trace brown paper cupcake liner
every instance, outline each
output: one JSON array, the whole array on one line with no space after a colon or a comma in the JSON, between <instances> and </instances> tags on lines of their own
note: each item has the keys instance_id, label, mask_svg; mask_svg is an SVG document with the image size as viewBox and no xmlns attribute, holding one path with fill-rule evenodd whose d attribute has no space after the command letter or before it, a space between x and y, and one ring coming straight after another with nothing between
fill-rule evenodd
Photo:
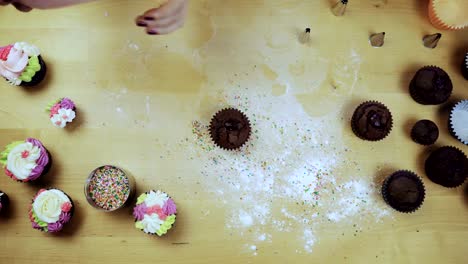
<instances>
[{"instance_id":1,"label":"brown paper cupcake liner","mask_svg":"<svg viewBox=\"0 0 468 264\"><path fill-rule=\"evenodd\" d=\"M211 139L215 145L225 150L231 151L233 150L237 150L244 146L249 140L251 136L251 125L249 120L247 116L241 111L237 109L233 108L226 108L217 112L212 118L210 123L210 127L209 127ZM248 136L247 134L245 141L239 143L233 146L230 146L224 145L217 140L216 122L218 121L216 119L221 113L229 111L233 113L238 115L244 119L246 123Z\"/></svg>"},{"instance_id":2,"label":"brown paper cupcake liner","mask_svg":"<svg viewBox=\"0 0 468 264\"><path fill-rule=\"evenodd\" d=\"M451 83L451 81L450 77L446 71L439 67L432 65L427 65L429 66L424 66L419 69L415 74L412 79L409 86L409 91L412 98L418 103L424 105L429 105L424 98L421 98L418 94L418 92L414 86L415 78L418 72L422 70L429 69L433 69L442 71L446 73ZM437 104L441 104L445 102L449 99L453 92L453 87L452 90L445 101Z\"/></svg>"},{"instance_id":3,"label":"brown paper cupcake liner","mask_svg":"<svg viewBox=\"0 0 468 264\"><path fill-rule=\"evenodd\" d=\"M463 111L467 113L468 116L468 100L463 100L459 102L452 108L449 119L449 130L451 135L453 136L462 143L466 145L468 145L468 122L464 124L463 120L457 120L457 116L458 117L456 113L459 111ZM461 130L463 131L458 131Z\"/></svg>"},{"instance_id":4,"label":"brown paper cupcake liner","mask_svg":"<svg viewBox=\"0 0 468 264\"><path fill-rule=\"evenodd\" d=\"M433 182L448 188L456 188L460 186L465 182L468 175L468 159L465 153L459 149L455 147L451 146L445 146L439 148L433 152L428 157L425 162L425 172L429 179ZM451 157L450 161L447 156ZM441 155L444 151L445 155ZM448 152L450 152L449 154L445 154ZM452 178L456 177L456 179Z\"/></svg>"},{"instance_id":5,"label":"brown paper cupcake liner","mask_svg":"<svg viewBox=\"0 0 468 264\"><path fill-rule=\"evenodd\" d=\"M425 187L423 182L421 178L413 172L406 170L400 170L395 172L386 178L383 182L381 192L382 192L382 196L385 202L394 209L400 212L405 213L412 213L418 210L422 205L424 201L425 197ZM397 178L406 178L411 180L417 184L417 188L419 192L418 198L417 196L416 201L411 204L407 204L403 201L396 201L397 197L393 198L390 192L390 184L394 181L399 179ZM412 194L406 189L406 195ZM401 192L405 192L403 189Z\"/></svg>"},{"instance_id":6,"label":"brown paper cupcake liner","mask_svg":"<svg viewBox=\"0 0 468 264\"><path fill-rule=\"evenodd\" d=\"M390 133L393 127L393 117L388 107L382 103L377 101L371 100L370 101L366 101L360 104L356 109L351 120L351 125L353 133L359 138L363 140L371 141L375 142L380 141L386 138ZM366 105L367 104L376 104L385 108L388 110L390 117L390 123L389 127L383 137L379 138L371 139L362 135L358 128L357 121L356 110Z\"/></svg>"},{"instance_id":7,"label":"brown paper cupcake liner","mask_svg":"<svg viewBox=\"0 0 468 264\"><path fill-rule=\"evenodd\" d=\"M443 20L444 19L440 17L440 10L438 10L438 6L439 0L431 0L428 5L428 16L431 23L437 28L445 30L461 30L468 27L468 20L465 22L461 22L461 24L450 24L450 23ZM457 10L453 10L453 12L459 11ZM462 8L463 10L463 7L459 7Z\"/></svg>"}]
</instances>

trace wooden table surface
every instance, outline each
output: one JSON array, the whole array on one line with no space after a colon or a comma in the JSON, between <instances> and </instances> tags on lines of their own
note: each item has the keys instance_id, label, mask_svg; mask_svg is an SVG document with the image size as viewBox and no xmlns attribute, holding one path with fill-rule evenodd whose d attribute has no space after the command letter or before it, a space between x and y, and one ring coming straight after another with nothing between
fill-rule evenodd
<instances>
[{"instance_id":1,"label":"wooden table surface","mask_svg":"<svg viewBox=\"0 0 468 264\"><path fill-rule=\"evenodd\" d=\"M453 145L468 153L468 148L451 137L446 130L447 110L445 106L423 106L413 102L408 93L408 84L416 69L426 65L437 65L448 72L455 86L451 102L468 97L468 83L459 72L460 56L468 50L468 31L444 32L438 48L426 49L421 42L423 35L438 32L426 19L426 0L350 1L346 15L337 19L331 14L328 1L192 0L185 28L167 36L149 36L134 25L134 17L152 6L150 1L108 0L60 10L38 11L22 14L9 7L0 9L0 28L1 44L28 41L40 47L49 68L48 77L40 87L25 89L0 83L0 145L29 137L40 138L54 157L53 170L36 185L16 183L5 176L0 177L0 188L10 195L12 203L7 216L0 218L0 263L404 263L466 263L466 249L468 245L468 200L465 188L447 189L433 183L424 175L423 162L430 148L421 147L410 140L408 132L415 120L426 118L434 120L442 131L436 146ZM299 228L281 229L273 219L283 219L283 224L294 226L303 218L280 218L283 211L301 212L310 209L310 204L274 195L269 202L282 210L272 210L261 222L240 219L241 225L232 225L232 214L245 206L241 197L235 200L236 190L215 175L206 175L205 171L212 172L213 160L208 160L210 143L198 143L195 119L206 125L215 111L244 99L258 108L246 110L252 120L255 113L271 118L294 118L295 110L308 120L325 120L322 130L316 124L311 134L336 135L333 142L318 142L319 154L304 157L311 162L340 148L350 151L332 156L344 162L334 165L334 177L345 179L354 175L367 182L375 182L397 169L413 170L424 179L427 195L423 207L413 214L401 214L391 210L379 221L372 215L349 215L350 224L310 220L311 232L305 224ZM176 227L164 238L149 236L134 228L130 208L114 213L99 212L87 204L83 191L84 181L91 170L102 164L113 164L123 167L136 177L138 193L157 188L168 192L178 204L179 210ZM60 235L45 234L32 229L27 216L28 203L38 188L50 186L62 189L74 199L77 209L72 222ZM356 139L348 125L352 110L363 100L383 101L392 111L395 121L391 135L381 142L371 143ZM64 130L53 127L43 111L48 102L63 96L71 97L78 104L79 116L70 127ZM261 130L251 142L257 148L280 153L286 145L276 144L269 148ZM369 33L387 32L385 45L377 50L368 44ZM376 194L369 203L370 211L389 209ZM262 154L245 152L224 154L214 149L228 160L236 155L245 155L250 160L259 160ZM298 32L311 27L311 42L305 45L298 42ZM235 186L246 182L233 173L226 176ZM242 185L251 202L255 203L256 191ZM283 133L290 143L296 140L294 133ZM311 233L313 243L304 242L302 238ZM269 197L267 192L258 194L262 202ZM285 117L280 113L290 108L293 114ZM282 190L282 181L277 180L275 190ZM322 211L330 201L323 198ZM256 239L260 228L264 236ZM261 104L270 99L268 108Z\"/></svg>"}]
</instances>

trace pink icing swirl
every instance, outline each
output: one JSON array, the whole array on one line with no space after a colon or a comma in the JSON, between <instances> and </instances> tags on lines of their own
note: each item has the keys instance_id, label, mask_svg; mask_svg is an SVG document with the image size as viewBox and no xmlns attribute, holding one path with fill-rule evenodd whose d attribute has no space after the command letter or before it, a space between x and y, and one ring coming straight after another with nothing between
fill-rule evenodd
<instances>
[{"instance_id":1,"label":"pink icing swirl","mask_svg":"<svg viewBox=\"0 0 468 264\"><path fill-rule=\"evenodd\" d=\"M59 218L58 222L63 223L61 224L65 224L69 222L71 218L71 214L66 212L62 212Z\"/></svg>"},{"instance_id":2,"label":"pink icing swirl","mask_svg":"<svg viewBox=\"0 0 468 264\"><path fill-rule=\"evenodd\" d=\"M59 221L54 223L49 223L47 227L48 231L48 232L53 233L61 231L63 228L63 224Z\"/></svg>"},{"instance_id":3,"label":"pink icing swirl","mask_svg":"<svg viewBox=\"0 0 468 264\"><path fill-rule=\"evenodd\" d=\"M10 51L9 52L8 57L6 61L0 60L0 75L8 79L18 79L26 67L28 63L29 58L27 54L24 52L13 47L12 47Z\"/></svg>"},{"instance_id":4,"label":"pink icing swirl","mask_svg":"<svg viewBox=\"0 0 468 264\"><path fill-rule=\"evenodd\" d=\"M32 227L35 229L42 230L42 227L37 224L36 222L32 221Z\"/></svg>"},{"instance_id":5,"label":"pink icing swirl","mask_svg":"<svg viewBox=\"0 0 468 264\"><path fill-rule=\"evenodd\" d=\"M162 208L164 213L169 216L170 215L177 213L177 210L175 202L170 198L169 198L163 206L163 208Z\"/></svg>"},{"instance_id":6,"label":"pink icing swirl","mask_svg":"<svg viewBox=\"0 0 468 264\"><path fill-rule=\"evenodd\" d=\"M147 207L145 203L143 203L134 207L133 214L134 218L138 221L141 221L144 217L145 214L147 210Z\"/></svg>"},{"instance_id":7,"label":"pink icing swirl","mask_svg":"<svg viewBox=\"0 0 468 264\"><path fill-rule=\"evenodd\" d=\"M40 155L37 161L36 162L36 167L32 170L28 180L35 180L40 177L43 172L45 168L49 163L49 157L47 151L39 140L31 138L28 138L26 141L39 148L40 150Z\"/></svg>"}]
</instances>

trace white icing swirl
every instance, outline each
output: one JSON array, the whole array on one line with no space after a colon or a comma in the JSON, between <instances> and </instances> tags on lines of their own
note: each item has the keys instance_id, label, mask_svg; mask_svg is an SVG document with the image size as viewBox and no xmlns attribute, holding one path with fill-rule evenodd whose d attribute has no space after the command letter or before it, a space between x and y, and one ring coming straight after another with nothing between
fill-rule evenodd
<instances>
[{"instance_id":1,"label":"white icing swirl","mask_svg":"<svg viewBox=\"0 0 468 264\"><path fill-rule=\"evenodd\" d=\"M150 191L147 195L145 202L147 207L151 207L157 205L158 205L162 208L164 204L169 198L167 194L158 190L159 191L153 192L155 191Z\"/></svg>"},{"instance_id":2,"label":"white icing swirl","mask_svg":"<svg viewBox=\"0 0 468 264\"><path fill-rule=\"evenodd\" d=\"M154 234L155 233L159 230L161 226L164 222L165 221L161 220L157 214L153 214L149 215L144 215L144 217L141 223L143 227L144 232L146 233L150 233Z\"/></svg>"},{"instance_id":3,"label":"white icing swirl","mask_svg":"<svg viewBox=\"0 0 468 264\"><path fill-rule=\"evenodd\" d=\"M63 128L66 126L67 122L72 122L75 117L76 117L76 113L71 109L66 109L63 108L59 109L57 114L53 115L50 119L53 125L57 127Z\"/></svg>"},{"instance_id":4,"label":"white icing swirl","mask_svg":"<svg viewBox=\"0 0 468 264\"><path fill-rule=\"evenodd\" d=\"M63 204L70 201L68 197L64 193L60 191L55 189L46 190L39 194L35 199L32 205L34 212L41 221L48 223L54 223L58 221L62 212L61 208Z\"/></svg>"},{"instance_id":5,"label":"white icing swirl","mask_svg":"<svg viewBox=\"0 0 468 264\"><path fill-rule=\"evenodd\" d=\"M14 44L14 48L20 50L24 51L29 57L34 56L38 56L40 55L40 51L39 48L33 45L26 42L18 42Z\"/></svg>"},{"instance_id":6,"label":"white icing swirl","mask_svg":"<svg viewBox=\"0 0 468 264\"><path fill-rule=\"evenodd\" d=\"M29 142L25 142L16 146L12 149L8 155L7 160L7 168L17 179L22 180L27 179L30 175L33 169L37 166L36 162L40 156L40 149Z\"/></svg>"}]
</instances>

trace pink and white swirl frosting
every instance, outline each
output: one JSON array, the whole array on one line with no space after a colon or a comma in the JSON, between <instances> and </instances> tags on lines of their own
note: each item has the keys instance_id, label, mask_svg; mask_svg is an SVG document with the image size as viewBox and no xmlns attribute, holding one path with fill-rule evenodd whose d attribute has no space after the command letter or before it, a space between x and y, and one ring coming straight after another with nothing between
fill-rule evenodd
<instances>
[{"instance_id":1,"label":"pink and white swirl frosting","mask_svg":"<svg viewBox=\"0 0 468 264\"><path fill-rule=\"evenodd\" d=\"M68 196L60 190L56 189L41 189L34 198L30 208L29 215L33 228L46 232L57 232L63 229L64 225L70 221L72 216L72 202Z\"/></svg>"},{"instance_id":2,"label":"pink and white swirl frosting","mask_svg":"<svg viewBox=\"0 0 468 264\"><path fill-rule=\"evenodd\" d=\"M49 163L49 156L47 151L39 140L33 138L29 138L23 143L19 144L12 148L8 154L7 158L7 162L5 167L5 171L7 175L16 180L26 182L35 180L39 178L42 174L45 168Z\"/></svg>"},{"instance_id":3,"label":"pink and white swirl frosting","mask_svg":"<svg viewBox=\"0 0 468 264\"><path fill-rule=\"evenodd\" d=\"M4 47L0 47L0 75L7 79L11 84L16 85L20 85L22 81L21 82L20 76L25 70L28 64L30 56L31 57L40 55L40 50L36 46L29 44L25 42L18 42L13 45L9 45Z\"/></svg>"},{"instance_id":4,"label":"pink and white swirl frosting","mask_svg":"<svg viewBox=\"0 0 468 264\"><path fill-rule=\"evenodd\" d=\"M49 108L48 108L50 115L50 119L53 125L57 127L63 128L67 125L65 124L72 122L73 120L76 116L75 107L76 107L74 103L71 99L67 98L63 98L59 100Z\"/></svg>"},{"instance_id":5,"label":"pink and white swirl frosting","mask_svg":"<svg viewBox=\"0 0 468 264\"><path fill-rule=\"evenodd\" d=\"M168 230L172 228L176 218L177 208L173 200L165 192L151 190L150 192L144 193L137 198L137 203L133 211L133 215L135 219L135 227L143 231L148 234L155 234L159 236L166 234Z\"/></svg>"}]
</instances>

